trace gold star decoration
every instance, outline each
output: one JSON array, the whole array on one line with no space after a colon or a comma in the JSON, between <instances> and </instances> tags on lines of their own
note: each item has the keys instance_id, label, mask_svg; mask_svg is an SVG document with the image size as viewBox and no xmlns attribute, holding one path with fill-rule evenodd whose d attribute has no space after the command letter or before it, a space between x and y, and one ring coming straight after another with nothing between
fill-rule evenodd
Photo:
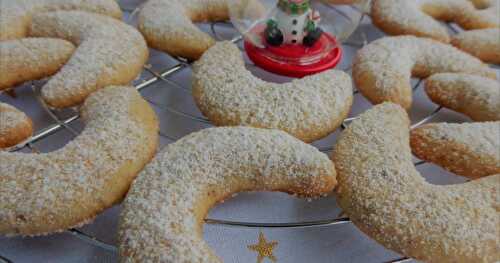
<instances>
[{"instance_id":1,"label":"gold star decoration","mask_svg":"<svg viewBox=\"0 0 500 263\"><path fill-rule=\"evenodd\" d=\"M278 245L278 242L276 241L267 242L266 238L262 232L261 233L260 231L258 244L253 245L249 245L248 248L249 249L258 253L257 262L258 263L262 263L265 258L269 258L269 260L273 262L277 262L277 258L274 256L273 252L274 248Z\"/></svg>"}]
</instances>

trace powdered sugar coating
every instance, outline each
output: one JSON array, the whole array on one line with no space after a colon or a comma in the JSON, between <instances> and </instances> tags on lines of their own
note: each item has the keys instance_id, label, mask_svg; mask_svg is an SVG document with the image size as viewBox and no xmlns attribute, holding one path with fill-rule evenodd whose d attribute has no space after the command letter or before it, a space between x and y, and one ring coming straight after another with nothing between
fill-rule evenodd
<instances>
[{"instance_id":1,"label":"powdered sugar coating","mask_svg":"<svg viewBox=\"0 0 500 263\"><path fill-rule=\"evenodd\" d=\"M385 103L375 107L363 114L348 127L341 136L332 155L338 174L339 185L337 192L339 204L356 226L386 247L413 258L427 262L496 262L500 260L500 227L498 206L500 195L500 174L494 175L463 184L441 186L427 183L413 165L409 142L409 120L405 111L395 104Z\"/></svg>"},{"instance_id":2,"label":"powdered sugar coating","mask_svg":"<svg viewBox=\"0 0 500 263\"><path fill-rule=\"evenodd\" d=\"M500 0L467 0L475 6L475 10L467 10L467 17L470 21L470 24L465 24L461 26L468 30L474 29L491 28L496 28L500 27Z\"/></svg>"},{"instance_id":3,"label":"powdered sugar coating","mask_svg":"<svg viewBox=\"0 0 500 263\"><path fill-rule=\"evenodd\" d=\"M386 37L373 42L358 51L354 60L353 69L353 77L358 88L364 96L368 98L372 103L377 104L386 101L390 101L399 104L407 109L411 107L412 101L412 95L410 81L411 77L425 78L433 74L450 72L455 73L465 73L492 78L496 78L496 72L478 59L449 45L430 39L407 36L399 36L397 37Z\"/></svg>"},{"instance_id":4,"label":"powdered sugar coating","mask_svg":"<svg viewBox=\"0 0 500 263\"><path fill-rule=\"evenodd\" d=\"M25 114L14 107L8 104L4 103L0 103L0 136L12 128L16 126L24 120L26 116Z\"/></svg>"},{"instance_id":5,"label":"powdered sugar coating","mask_svg":"<svg viewBox=\"0 0 500 263\"><path fill-rule=\"evenodd\" d=\"M412 35L431 38L448 43L450 39L447 29L436 20L452 21L458 24L465 29L478 29L500 27L500 17L498 11L500 4L500 0L407 0L403 1L397 0L378 0L373 2L372 10L371 12L373 23L387 33L393 35Z\"/></svg>"},{"instance_id":6,"label":"powdered sugar coating","mask_svg":"<svg viewBox=\"0 0 500 263\"><path fill-rule=\"evenodd\" d=\"M435 163L457 174L474 179L495 174L500 174L500 121L495 122L486 122L455 124L441 123L424 125L412 131L411 136L411 143L412 149L416 156L421 159Z\"/></svg>"},{"instance_id":7,"label":"powdered sugar coating","mask_svg":"<svg viewBox=\"0 0 500 263\"><path fill-rule=\"evenodd\" d=\"M445 73L441 73L432 76L426 80L425 90L430 99L434 102L440 105L462 113L468 116L475 121L500 121L500 82L492 79L467 74Z\"/></svg>"},{"instance_id":8,"label":"powdered sugar coating","mask_svg":"<svg viewBox=\"0 0 500 263\"><path fill-rule=\"evenodd\" d=\"M463 32L454 36L451 41L452 44L460 49L465 51L470 54L475 56L488 63L493 63L500 64L500 28L492 28L490 29L485 29L466 31Z\"/></svg>"},{"instance_id":9,"label":"powdered sugar coating","mask_svg":"<svg viewBox=\"0 0 500 263\"><path fill-rule=\"evenodd\" d=\"M315 148L296 139L282 131L242 127L206 129L187 136L173 144L167 146L145 169L134 182L126 199L120 219L119 236L121 262L220 262L209 247L203 240L202 233L203 220L211 206L236 192L265 190L272 191L282 191L308 196L316 196L328 194L335 185L335 169L330 159Z\"/></svg>"},{"instance_id":10,"label":"powdered sugar coating","mask_svg":"<svg viewBox=\"0 0 500 263\"><path fill-rule=\"evenodd\" d=\"M134 28L116 19L92 13L77 11L60 11L38 14L33 17L31 32L32 36L51 37L65 39L79 46L66 65L42 87L42 97L50 105L54 107L67 107L79 104L92 92L109 85L127 84L138 76L148 57L148 51L147 46L141 34Z\"/></svg>"},{"instance_id":11,"label":"powdered sugar coating","mask_svg":"<svg viewBox=\"0 0 500 263\"><path fill-rule=\"evenodd\" d=\"M12 146L26 139L31 135L33 130L31 121L28 116L21 111L14 107L8 104L0 102L0 148L4 148Z\"/></svg>"},{"instance_id":12,"label":"powdered sugar coating","mask_svg":"<svg viewBox=\"0 0 500 263\"><path fill-rule=\"evenodd\" d=\"M122 13L118 4L113 0L0 0L0 8L1 12L0 19L0 40L15 39L26 37L28 35L31 21L33 15L38 13L62 10L78 10L98 13L116 18L121 19Z\"/></svg>"},{"instance_id":13,"label":"powdered sugar coating","mask_svg":"<svg viewBox=\"0 0 500 263\"><path fill-rule=\"evenodd\" d=\"M227 4L227 0L149 0L140 11L138 18L138 28L145 37L149 45L152 47L166 52L173 56L179 56L194 60L198 59L203 53L207 49L215 43L214 39L196 27L193 22L215 21L228 20L229 16Z\"/></svg>"},{"instance_id":14,"label":"powdered sugar coating","mask_svg":"<svg viewBox=\"0 0 500 263\"><path fill-rule=\"evenodd\" d=\"M11 88L26 81L44 78L54 74L65 64L73 53L76 48L69 42L61 39L43 38L22 38L24 39L0 41L0 90Z\"/></svg>"},{"instance_id":15,"label":"powdered sugar coating","mask_svg":"<svg viewBox=\"0 0 500 263\"><path fill-rule=\"evenodd\" d=\"M286 131L298 138L308 142L322 138L337 129L349 113L353 99L352 81L349 75L341 71L333 70L281 84L266 82L254 76L245 67L243 58L237 46L229 42L219 42L204 54L200 60L195 63L193 70L193 94L199 108L209 119L217 125L238 125L279 129Z\"/></svg>"},{"instance_id":16,"label":"powdered sugar coating","mask_svg":"<svg viewBox=\"0 0 500 263\"><path fill-rule=\"evenodd\" d=\"M11 235L37 235L61 231L86 222L106 208L121 200L135 176L152 157L156 149L158 141L158 123L154 112L133 87L109 87L96 92L87 99L81 111L86 126L82 133L62 148L50 153L20 153L0 152L0 234Z\"/></svg>"}]
</instances>

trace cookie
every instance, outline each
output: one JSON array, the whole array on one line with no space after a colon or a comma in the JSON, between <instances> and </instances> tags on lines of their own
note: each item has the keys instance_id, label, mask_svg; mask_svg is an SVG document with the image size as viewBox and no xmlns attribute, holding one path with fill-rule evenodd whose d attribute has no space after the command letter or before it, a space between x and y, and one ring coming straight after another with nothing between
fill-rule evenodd
<instances>
[{"instance_id":1,"label":"cookie","mask_svg":"<svg viewBox=\"0 0 500 263\"><path fill-rule=\"evenodd\" d=\"M456 174L475 179L495 174L500 174L500 121L495 122L486 122L455 124L441 123L436 123L424 125L411 131L411 146L414 153L420 159L437 164Z\"/></svg>"},{"instance_id":2,"label":"cookie","mask_svg":"<svg viewBox=\"0 0 500 263\"><path fill-rule=\"evenodd\" d=\"M76 48L69 42L61 39L41 38L23 38L25 39L0 41L0 52L1 56L0 63L0 90L12 88L26 81L41 79L53 75L66 63L73 53Z\"/></svg>"},{"instance_id":3,"label":"cookie","mask_svg":"<svg viewBox=\"0 0 500 263\"><path fill-rule=\"evenodd\" d=\"M229 19L229 12L227 4L227 0L148 0L139 13L138 18L138 27L151 47L165 52L173 56L178 56L192 60L196 60L210 47L215 44L215 40L206 33L202 32L194 23L212 21L221 21Z\"/></svg>"},{"instance_id":4,"label":"cookie","mask_svg":"<svg viewBox=\"0 0 500 263\"><path fill-rule=\"evenodd\" d=\"M465 31L457 35L452 37L451 44L464 51L472 55L477 57L483 61L489 63L500 64L500 28L493 28L491 29L485 29L477 30Z\"/></svg>"},{"instance_id":5,"label":"cookie","mask_svg":"<svg viewBox=\"0 0 500 263\"><path fill-rule=\"evenodd\" d=\"M392 103L384 103L369 110L354 121L349 126L340 136L332 156L337 170L338 186L336 191L338 204L360 230L387 248L417 260L425 262L498 262L500 258L500 234L498 203L500 191L500 173L466 183L450 185L434 185L427 182L414 167L409 141L409 119L404 109Z\"/></svg>"},{"instance_id":6,"label":"cookie","mask_svg":"<svg viewBox=\"0 0 500 263\"><path fill-rule=\"evenodd\" d=\"M242 55L237 46L229 42L219 42L205 53L200 60L195 63L193 70L193 96L200 110L214 124L220 126L236 126L240 125L283 130L304 141L309 142L325 137L338 128L349 114L353 100L353 91L351 77L342 71L332 70L282 84L266 82L254 76L245 67Z\"/></svg>"},{"instance_id":7,"label":"cookie","mask_svg":"<svg viewBox=\"0 0 500 263\"><path fill-rule=\"evenodd\" d=\"M121 20L122 13L120 8L116 1L112 0L0 0L0 7L1 12L0 19L0 41L4 40L24 38L29 35L31 21L33 15L45 12L61 10L77 10L98 13L116 18Z\"/></svg>"},{"instance_id":8,"label":"cookie","mask_svg":"<svg viewBox=\"0 0 500 263\"><path fill-rule=\"evenodd\" d=\"M281 191L302 196L315 197L328 194L336 184L334 167L329 158L312 146L308 145L281 131L246 127L224 127L207 129L191 134L168 146L143 171L134 182L124 202L119 225L119 253L121 262L221 262L203 239L202 228L205 217L212 206L238 192L245 191Z\"/></svg>"},{"instance_id":9,"label":"cookie","mask_svg":"<svg viewBox=\"0 0 500 263\"><path fill-rule=\"evenodd\" d=\"M412 100L412 90L410 81L411 77L424 78L437 73L466 73L496 79L496 72L478 59L450 45L441 43L432 39L409 36L399 36L397 37L386 37L373 42L359 50L354 59L353 66L353 77L357 87L365 97L375 104L389 101L400 105L407 109L411 108Z\"/></svg>"},{"instance_id":10,"label":"cookie","mask_svg":"<svg viewBox=\"0 0 500 263\"><path fill-rule=\"evenodd\" d=\"M0 149L10 147L16 145L21 142L25 140L31 136L33 132L33 125L31 119L25 114L14 107L4 103L0 103Z\"/></svg>"},{"instance_id":11,"label":"cookie","mask_svg":"<svg viewBox=\"0 0 500 263\"><path fill-rule=\"evenodd\" d=\"M392 35L415 35L415 36L432 38L446 43L450 41L450 36L445 26L441 25L439 21L450 21L456 23L466 30L500 27L500 17L497 10L500 6L500 1L496 0L476 0L472 1L466 0L407 0L403 1L397 0L378 0L373 2L371 13L373 23L385 32Z\"/></svg>"},{"instance_id":12,"label":"cookie","mask_svg":"<svg viewBox=\"0 0 500 263\"><path fill-rule=\"evenodd\" d=\"M41 89L42 98L52 107L60 108L74 106L83 102L88 95L97 90L106 86L128 84L140 74L149 56L148 49L143 37L136 29L118 20L102 15L78 11L59 11L34 15L31 28L31 35L39 37L49 37L65 39L75 44L77 49L67 63Z\"/></svg>"},{"instance_id":13,"label":"cookie","mask_svg":"<svg viewBox=\"0 0 500 263\"><path fill-rule=\"evenodd\" d=\"M14 235L32 236L58 232L87 223L99 213L122 200L128 190L131 183L136 176L151 159L155 153L158 143L158 121L153 110L133 87L115 87L103 88L90 95L81 108L81 115L86 125L81 134L60 149L49 153L22 153L0 152L0 234L9 236Z\"/></svg>"},{"instance_id":14,"label":"cookie","mask_svg":"<svg viewBox=\"0 0 500 263\"><path fill-rule=\"evenodd\" d=\"M466 115L476 121L500 121L500 83L495 80L478 76L466 74L444 73L436 74L427 79L425 83L425 90L428 96L434 103L461 113Z\"/></svg>"}]
</instances>

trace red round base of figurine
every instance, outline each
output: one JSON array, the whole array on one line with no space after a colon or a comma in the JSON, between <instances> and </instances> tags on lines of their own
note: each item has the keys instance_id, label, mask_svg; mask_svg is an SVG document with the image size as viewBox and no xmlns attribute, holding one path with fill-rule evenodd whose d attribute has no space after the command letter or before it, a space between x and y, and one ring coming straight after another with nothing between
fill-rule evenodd
<instances>
[{"instance_id":1,"label":"red round base of figurine","mask_svg":"<svg viewBox=\"0 0 500 263\"><path fill-rule=\"evenodd\" d=\"M305 76L315 74L333 68L339 63L342 56L342 49L334 37L327 33L323 33L322 35L313 46L309 47L302 45L285 44L277 47L268 45L265 49L257 47L249 41L245 41L244 45L248 56L256 66L273 73L291 77L301 78Z\"/></svg>"}]
</instances>

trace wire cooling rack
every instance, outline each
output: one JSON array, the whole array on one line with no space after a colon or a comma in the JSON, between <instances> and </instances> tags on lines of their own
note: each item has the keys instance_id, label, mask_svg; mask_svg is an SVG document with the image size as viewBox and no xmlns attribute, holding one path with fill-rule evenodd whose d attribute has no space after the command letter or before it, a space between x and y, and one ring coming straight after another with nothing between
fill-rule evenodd
<instances>
[{"instance_id":1,"label":"wire cooling rack","mask_svg":"<svg viewBox=\"0 0 500 263\"><path fill-rule=\"evenodd\" d=\"M43 83L36 81L28 84L32 93L43 110L50 118L53 124L41 128L29 139L7 150L11 152L41 152L35 144L56 136L61 131L67 131L73 137L77 136L81 129L75 123L79 123L79 117L77 109L55 110L48 107L40 97L40 88ZM153 63L146 65L142 74L134 83L136 89L143 92L149 89L160 87L170 89L184 89L185 95L189 97L189 90L176 82L175 77L180 71L191 68L191 63L181 58L171 58L173 62L168 67L159 68ZM340 214L339 217L323 220L286 223L266 223L246 222L209 218L204 221L208 224L230 227L251 228L307 228L340 226L350 224L350 219ZM183 111L167 105L159 103L151 99L146 98L152 105L193 124L202 124L206 127L210 125L209 120L199 114ZM67 229L69 234L93 246L114 253L118 252L116 246L105 242L81 229ZM362 28L356 33L358 39L351 39L344 43L344 47L359 49L368 42L365 33ZM218 27L228 28L232 26L227 23L212 23L207 25L207 30L218 40L228 39L219 32ZM415 122L412 127L419 126L432 120L443 108L437 107ZM173 135L161 128L160 137L169 142L175 141L185 134ZM452 24L446 24L451 33L458 33L461 29ZM406 257L402 257L385 262L408 262L413 260ZM229 39L234 43L241 44L242 36L234 35ZM332 146L318 146L319 150L325 153L332 152ZM353 116L344 121L341 127L342 130L357 117ZM422 80L414 80L412 89L416 90L422 85ZM0 263L13 263L13 261L0 254ZM351 68L350 64L339 69L350 72ZM124 10L133 16L137 9ZM419 166L426 162L416 160L414 165ZM250 63L246 65L250 68L255 67ZM0 97L10 95L0 93ZM359 95L357 90L354 95ZM165 83L162 87L159 83ZM366 18L364 14L362 18Z\"/></svg>"}]
</instances>

